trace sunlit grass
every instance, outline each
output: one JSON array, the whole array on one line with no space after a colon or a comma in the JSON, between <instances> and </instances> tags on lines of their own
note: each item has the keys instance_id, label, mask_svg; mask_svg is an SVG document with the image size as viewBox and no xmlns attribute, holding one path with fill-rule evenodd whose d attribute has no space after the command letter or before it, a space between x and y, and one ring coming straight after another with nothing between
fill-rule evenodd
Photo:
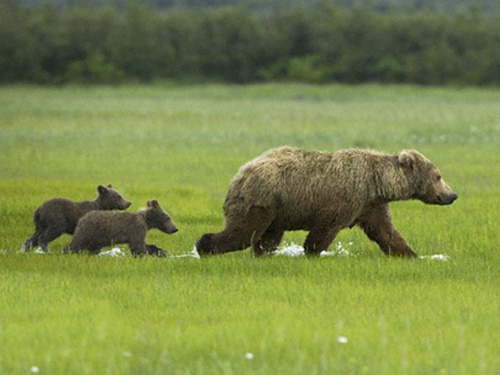
<instances>
[{"instance_id":1,"label":"sunlit grass","mask_svg":"<svg viewBox=\"0 0 500 375\"><path fill-rule=\"evenodd\" d=\"M19 86L0 88L0 331L2 339L0 374L28 374L36 367L40 374L252 374L275 373L302 374L494 374L500 368L498 302L500 256L498 250L499 195L500 92L496 90L409 87L272 85L242 86L157 86L39 88ZM154 197L171 214L181 231L171 236L152 230L147 239L176 255L189 253L201 234L223 228L222 206L229 181L243 163L269 148L286 144L314 150L334 150L350 147L367 147L391 153L403 148L416 148L434 161L460 198L449 207L427 206L419 202L399 202L392 205L393 222L414 249L421 255L445 254L449 261L388 259L357 229L342 231L330 249L335 250L340 240L355 257L332 256L312 260L282 256L254 260L248 250L207 259L181 258L112 258L57 254L70 239L66 234L49 245L53 255L16 254L33 229L31 221L34 210L45 200L59 195L77 200L94 199L97 185L110 183L134 203L130 210L135 212ZM304 243L305 232L286 233L284 245Z\"/></svg>"}]
</instances>

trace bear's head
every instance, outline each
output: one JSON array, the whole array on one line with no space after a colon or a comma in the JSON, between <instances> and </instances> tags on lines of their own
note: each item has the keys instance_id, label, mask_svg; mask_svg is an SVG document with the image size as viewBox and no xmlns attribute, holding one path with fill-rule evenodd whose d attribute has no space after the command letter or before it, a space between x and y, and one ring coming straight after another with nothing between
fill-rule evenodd
<instances>
[{"instance_id":1,"label":"bear's head","mask_svg":"<svg viewBox=\"0 0 500 375\"><path fill-rule=\"evenodd\" d=\"M149 229L154 228L158 229L163 232L168 234L172 234L178 231L177 227L168 213L162 209L157 200L152 200L147 202L146 217L146 223Z\"/></svg>"},{"instance_id":2,"label":"bear's head","mask_svg":"<svg viewBox=\"0 0 500 375\"><path fill-rule=\"evenodd\" d=\"M408 177L409 182L414 189L413 198L418 199L427 204L448 205L454 202L458 196L444 181L439 170L431 162L418 152L413 150L410 151L404 150L398 153L398 161L400 166Z\"/></svg>"},{"instance_id":3,"label":"bear's head","mask_svg":"<svg viewBox=\"0 0 500 375\"><path fill-rule=\"evenodd\" d=\"M125 210L131 206L132 202L125 199L117 190L113 189L111 183L107 187L100 185L97 188L98 194L97 201L100 208L104 210L115 210L113 209Z\"/></svg>"}]
</instances>

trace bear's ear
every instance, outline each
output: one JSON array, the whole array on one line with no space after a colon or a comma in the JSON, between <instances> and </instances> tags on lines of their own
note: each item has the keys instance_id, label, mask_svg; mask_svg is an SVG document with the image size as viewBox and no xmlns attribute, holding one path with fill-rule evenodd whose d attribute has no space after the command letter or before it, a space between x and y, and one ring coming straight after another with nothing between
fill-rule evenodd
<instances>
[{"instance_id":1,"label":"bear's ear","mask_svg":"<svg viewBox=\"0 0 500 375\"><path fill-rule=\"evenodd\" d=\"M147 207L155 209L159 209L160 207L160 206L157 200L152 200L147 202Z\"/></svg>"},{"instance_id":2,"label":"bear's ear","mask_svg":"<svg viewBox=\"0 0 500 375\"><path fill-rule=\"evenodd\" d=\"M412 170L414 165L414 160L415 162L413 155L408 151L403 150L399 153L398 157L398 161L401 166L408 169Z\"/></svg>"},{"instance_id":3,"label":"bear's ear","mask_svg":"<svg viewBox=\"0 0 500 375\"><path fill-rule=\"evenodd\" d=\"M107 188L101 185L100 184L97 188L97 190L100 195L105 194L108 192Z\"/></svg>"},{"instance_id":4,"label":"bear's ear","mask_svg":"<svg viewBox=\"0 0 500 375\"><path fill-rule=\"evenodd\" d=\"M107 188L112 188L112 184L108 184Z\"/></svg>"}]
</instances>

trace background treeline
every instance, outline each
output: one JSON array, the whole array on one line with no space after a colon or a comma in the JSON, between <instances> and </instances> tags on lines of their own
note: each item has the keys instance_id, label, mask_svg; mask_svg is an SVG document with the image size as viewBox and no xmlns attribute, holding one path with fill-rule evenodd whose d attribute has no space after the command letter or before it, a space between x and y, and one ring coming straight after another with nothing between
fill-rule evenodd
<instances>
[{"instance_id":1,"label":"background treeline","mask_svg":"<svg viewBox=\"0 0 500 375\"><path fill-rule=\"evenodd\" d=\"M472 7L476 7L485 11L492 12L496 12L500 10L500 2L497 0L141 0L140 3L156 9L183 8L202 7L207 8L211 7L232 6L244 6L252 10L267 11L282 7L316 7L327 2L332 3L347 8L352 8L358 6L369 6L378 10L385 10L393 7L397 7L403 9L424 9L450 11ZM47 3L51 3L59 7L82 5L95 7L110 6L119 9L125 9L130 0L43 0ZM41 0L21 0L21 4L29 6L40 6Z\"/></svg>"},{"instance_id":2,"label":"background treeline","mask_svg":"<svg viewBox=\"0 0 500 375\"><path fill-rule=\"evenodd\" d=\"M389 7L382 11L376 7L350 7L323 2L313 6L281 6L262 11L244 7L173 7L160 9L131 2L124 8L82 5L60 5L53 3L35 6L15 0L0 0L0 83L23 82L58 84L67 82L88 83L116 83L129 80L148 81L163 79L197 82L207 81L242 82L289 80L323 83L334 82L357 83L369 82L435 84L470 84L477 85L500 84L500 14L484 11L477 7L446 12L426 9Z\"/></svg>"}]
</instances>

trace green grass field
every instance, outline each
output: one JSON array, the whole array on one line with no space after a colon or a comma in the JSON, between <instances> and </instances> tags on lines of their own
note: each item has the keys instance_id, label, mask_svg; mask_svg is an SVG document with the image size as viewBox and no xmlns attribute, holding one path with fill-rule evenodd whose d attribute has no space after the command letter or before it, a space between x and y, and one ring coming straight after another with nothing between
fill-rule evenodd
<instances>
[{"instance_id":1,"label":"green grass field","mask_svg":"<svg viewBox=\"0 0 500 375\"><path fill-rule=\"evenodd\" d=\"M40 88L23 86L0 87L0 374L323 374L500 374L500 173L500 89L351 86L265 85L245 86L178 86L165 84L153 86ZM44 200L61 195L75 200L94 199L97 185L110 183L134 203L129 210L136 211L154 197L170 213L181 231L171 236L152 230L147 239L176 255L189 253L202 233L223 229L222 205L230 179L242 164L268 149L283 145L328 151L358 146L392 153L404 148L418 149L440 168L446 181L460 195L456 203L448 207L426 206L419 202L398 202L391 205L394 223L416 252L422 255L447 254L449 261L389 259L357 229L342 231L330 248L334 251L341 242L353 256L312 258L278 256L254 259L248 250L211 258L114 258L58 254L71 237L65 235L49 245L53 255L17 254L23 242L33 232L32 213ZM284 244L303 244L305 232L287 233Z\"/></svg>"}]
</instances>

